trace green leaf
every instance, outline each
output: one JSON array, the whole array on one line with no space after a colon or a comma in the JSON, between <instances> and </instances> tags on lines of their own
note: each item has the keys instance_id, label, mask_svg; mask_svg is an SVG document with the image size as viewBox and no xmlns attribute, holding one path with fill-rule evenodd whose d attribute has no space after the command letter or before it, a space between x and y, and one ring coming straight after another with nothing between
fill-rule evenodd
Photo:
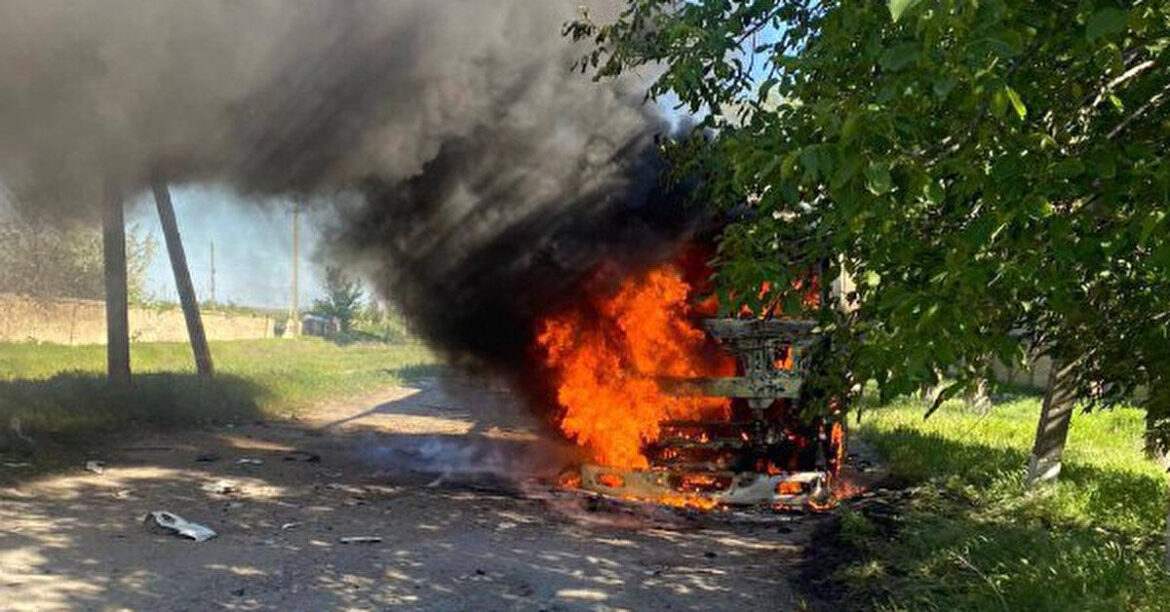
<instances>
[{"instance_id":1,"label":"green leaf","mask_svg":"<svg viewBox=\"0 0 1170 612\"><path fill-rule=\"evenodd\" d=\"M915 5L918 4L919 0L889 0L888 5L892 18L895 23L899 21L901 17L904 13Z\"/></svg>"},{"instance_id":2,"label":"green leaf","mask_svg":"<svg viewBox=\"0 0 1170 612\"><path fill-rule=\"evenodd\" d=\"M926 200L932 204L937 204L943 201L945 197L945 192L942 186L937 181L931 180L924 186L924 193Z\"/></svg>"},{"instance_id":3,"label":"green leaf","mask_svg":"<svg viewBox=\"0 0 1170 612\"><path fill-rule=\"evenodd\" d=\"M944 76L934 81L932 85L933 93L940 99L945 99L955 87L958 82L953 78Z\"/></svg>"},{"instance_id":4,"label":"green leaf","mask_svg":"<svg viewBox=\"0 0 1170 612\"><path fill-rule=\"evenodd\" d=\"M1070 178L1078 176L1084 172L1085 168L1083 163L1077 159L1066 159L1056 164L1053 168L1054 175L1059 178Z\"/></svg>"},{"instance_id":5,"label":"green leaf","mask_svg":"<svg viewBox=\"0 0 1170 612\"><path fill-rule=\"evenodd\" d=\"M885 69L894 72L898 71L914 62L918 59L919 48L916 42L907 42L889 48L884 51L879 60L880 66Z\"/></svg>"},{"instance_id":6,"label":"green leaf","mask_svg":"<svg viewBox=\"0 0 1170 612\"><path fill-rule=\"evenodd\" d=\"M1027 109L1019 95L1014 89L1009 86L1005 86L1005 92L1018 117L1022 120L1026 119Z\"/></svg>"},{"instance_id":7,"label":"green leaf","mask_svg":"<svg viewBox=\"0 0 1170 612\"><path fill-rule=\"evenodd\" d=\"M1105 8L1093 14L1086 23L1086 36L1088 40L1092 41L1102 37L1114 35L1124 31L1127 21L1127 12L1117 8Z\"/></svg>"},{"instance_id":8,"label":"green leaf","mask_svg":"<svg viewBox=\"0 0 1170 612\"><path fill-rule=\"evenodd\" d=\"M881 195L889 192L892 187L892 180L888 165L879 163L880 164L872 164L866 169L865 174L867 179L866 186L869 191L875 195Z\"/></svg>"}]
</instances>

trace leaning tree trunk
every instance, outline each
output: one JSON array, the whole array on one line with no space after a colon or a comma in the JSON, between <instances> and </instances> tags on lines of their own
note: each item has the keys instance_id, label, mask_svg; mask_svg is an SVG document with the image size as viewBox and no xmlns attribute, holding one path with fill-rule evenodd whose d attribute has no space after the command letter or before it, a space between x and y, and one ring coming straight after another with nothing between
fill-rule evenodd
<instances>
[{"instance_id":1,"label":"leaning tree trunk","mask_svg":"<svg viewBox=\"0 0 1170 612\"><path fill-rule=\"evenodd\" d=\"M1148 396L1145 403L1146 415L1145 449L1147 456L1158 463L1165 473L1170 471L1170 388L1167 384L1169 377L1164 371L1151 376L1147 390ZM1168 509L1165 532L1165 546L1164 565L1170 571L1170 509Z\"/></svg>"},{"instance_id":2,"label":"leaning tree trunk","mask_svg":"<svg viewBox=\"0 0 1170 612\"><path fill-rule=\"evenodd\" d=\"M1146 407L1145 453L1147 457L1160 465L1163 470L1170 471L1170 416L1163 413L1166 409L1159 405L1160 398L1151 398Z\"/></svg>"},{"instance_id":3,"label":"leaning tree trunk","mask_svg":"<svg viewBox=\"0 0 1170 612\"><path fill-rule=\"evenodd\" d=\"M1164 563L1164 567L1168 570L1170 570L1170 509L1168 509L1165 533Z\"/></svg>"},{"instance_id":4,"label":"leaning tree trunk","mask_svg":"<svg viewBox=\"0 0 1170 612\"><path fill-rule=\"evenodd\" d=\"M129 386L131 379L129 347L128 292L123 201L118 191L108 188L103 208L103 253L107 334L107 370L110 383L116 386Z\"/></svg>"},{"instance_id":5,"label":"leaning tree trunk","mask_svg":"<svg viewBox=\"0 0 1170 612\"><path fill-rule=\"evenodd\" d=\"M1075 387L1072 383L1071 377L1072 365L1054 361L1051 368L1046 392L1044 398L1033 449L1029 459L1026 483L1031 486L1055 480L1061 471L1061 462L1075 402Z\"/></svg>"}]
</instances>

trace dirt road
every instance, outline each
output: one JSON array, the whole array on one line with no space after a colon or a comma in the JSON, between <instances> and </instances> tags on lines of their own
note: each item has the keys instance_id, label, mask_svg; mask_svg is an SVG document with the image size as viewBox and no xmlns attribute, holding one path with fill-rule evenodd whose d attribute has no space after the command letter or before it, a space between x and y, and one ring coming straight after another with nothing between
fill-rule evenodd
<instances>
[{"instance_id":1,"label":"dirt road","mask_svg":"<svg viewBox=\"0 0 1170 612\"><path fill-rule=\"evenodd\" d=\"M538 481L557 470L565 451L541 435L505 393L451 379L391 390L365 403L324 407L295 422L238 424L220 430L130 438L94 457L106 462L103 474L79 470L0 489L0 609L301 610L356 609L524 610L782 610L799 605L787 582L815 521L767 517L751 521L593 502L581 495L558 492ZM152 510L167 510L212 528L219 536L202 544L151 531L141 518ZM380 542L346 545L341 538L375 535Z\"/></svg>"}]
</instances>

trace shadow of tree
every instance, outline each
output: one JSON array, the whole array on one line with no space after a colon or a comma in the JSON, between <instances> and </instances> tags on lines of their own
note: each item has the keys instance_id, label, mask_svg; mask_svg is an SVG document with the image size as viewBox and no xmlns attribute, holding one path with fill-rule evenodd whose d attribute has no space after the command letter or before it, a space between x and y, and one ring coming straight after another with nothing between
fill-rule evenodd
<instances>
[{"instance_id":1,"label":"shadow of tree","mask_svg":"<svg viewBox=\"0 0 1170 612\"><path fill-rule=\"evenodd\" d=\"M0 454L19 457L41 456L47 460L59 456L64 450L84 448L137 427L164 429L217 423L232 420L255 420L261 415L258 406L267 396L267 389L249 380L228 374L205 379L192 374L172 373L152 373L136 375L131 389L112 388L103 376L79 372L66 372L46 379L26 380L0 380ZM0 480L9 474L0 473Z\"/></svg>"},{"instance_id":2,"label":"shadow of tree","mask_svg":"<svg viewBox=\"0 0 1170 612\"><path fill-rule=\"evenodd\" d=\"M931 483L894 512L878 504L876 514L861 505L862 523L843 521L838 540L853 552L828 562L838 563L829 582L847 593L847 605L865 607L879 604L891 608L1068 610L1073 609L1143 609L1170 598L1170 577L1160 567L1161 541L1159 528L1165 516L1166 482L1156 476L1123 469L1108 469L1068 460L1057 483L1031 492L1024 485L1025 450L955 440L901 426L885 431L865 429L864 438L892 464L894 477L916 484Z\"/></svg>"}]
</instances>

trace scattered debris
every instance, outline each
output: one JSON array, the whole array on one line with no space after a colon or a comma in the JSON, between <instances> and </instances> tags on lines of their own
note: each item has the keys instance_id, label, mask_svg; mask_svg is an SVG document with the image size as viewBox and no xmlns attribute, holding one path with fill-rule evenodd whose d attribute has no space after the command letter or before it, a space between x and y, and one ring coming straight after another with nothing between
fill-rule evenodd
<instances>
[{"instance_id":1,"label":"scattered debris","mask_svg":"<svg viewBox=\"0 0 1170 612\"><path fill-rule=\"evenodd\" d=\"M105 467L105 463L101 461L94 460L90 460L85 462L85 470L92 472L99 475L104 473Z\"/></svg>"},{"instance_id":2,"label":"scattered debris","mask_svg":"<svg viewBox=\"0 0 1170 612\"><path fill-rule=\"evenodd\" d=\"M197 455L195 459L196 462L214 462L219 461L221 457L214 453L202 453Z\"/></svg>"},{"instance_id":3,"label":"scattered debris","mask_svg":"<svg viewBox=\"0 0 1170 612\"><path fill-rule=\"evenodd\" d=\"M262 459L251 458L241 458L236 461L237 464L242 465L262 465L263 463Z\"/></svg>"},{"instance_id":4,"label":"scattered debris","mask_svg":"<svg viewBox=\"0 0 1170 612\"><path fill-rule=\"evenodd\" d=\"M365 488L333 482L325 485L326 489L343 492L360 499L365 493Z\"/></svg>"},{"instance_id":5,"label":"scattered debris","mask_svg":"<svg viewBox=\"0 0 1170 612\"><path fill-rule=\"evenodd\" d=\"M152 511L145 518L143 522L152 523L175 534L189 538L198 542L203 542L217 536L216 532L205 526L188 521L177 515L166 511Z\"/></svg>"},{"instance_id":6,"label":"scattered debris","mask_svg":"<svg viewBox=\"0 0 1170 612\"><path fill-rule=\"evenodd\" d=\"M202 488L205 491L212 493L223 495L227 495L241 492L240 491L240 487L236 482L228 480L219 480L214 482L205 484Z\"/></svg>"},{"instance_id":7,"label":"scattered debris","mask_svg":"<svg viewBox=\"0 0 1170 612\"><path fill-rule=\"evenodd\" d=\"M127 489L123 489L125 490L120 490L114 493L113 496L116 499L129 499L133 494L133 490Z\"/></svg>"},{"instance_id":8,"label":"scattered debris","mask_svg":"<svg viewBox=\"0 0 1170 612\"><path fill-rule=\"evenodd\" d=\"M284 461L294 461L310 463L318 463L322 460L319 454L307 451L300 450L296 450L283 457Z\"/></svg>"},{"instance_id":9,"label":"scattered debris","mask_svg":"<svg viewBox=\"0 0 1170 612\"><path fill-rule=\"evenodd\" d=\"M343 537L339 538L339 542L343 544L368 544L379 543L383 541L382 537L374 536L353 536L349 537Z\"/></svg>"},{"instance_id":10,"label":"scattered debris","mask_svg":"<svg viewBox=\"0 0 1170 612\"><path fill-rule=\"evenodd\" d=\"M23 468L30 467L33 465L28 462L4 462L3 465L9 468Z\"/></svg>"},{"instance_id":11,"label":"scattered debris","mask_svg":"<svg viewBox=\"0 0 1170 612\"><path fill-rule=\"evenodd\" d=\"M285 523L281 525L280 529L283 531L292 529L300 526L303 524L300 522L288 522L290 523Z\"/></svg>"}]
</instances>

